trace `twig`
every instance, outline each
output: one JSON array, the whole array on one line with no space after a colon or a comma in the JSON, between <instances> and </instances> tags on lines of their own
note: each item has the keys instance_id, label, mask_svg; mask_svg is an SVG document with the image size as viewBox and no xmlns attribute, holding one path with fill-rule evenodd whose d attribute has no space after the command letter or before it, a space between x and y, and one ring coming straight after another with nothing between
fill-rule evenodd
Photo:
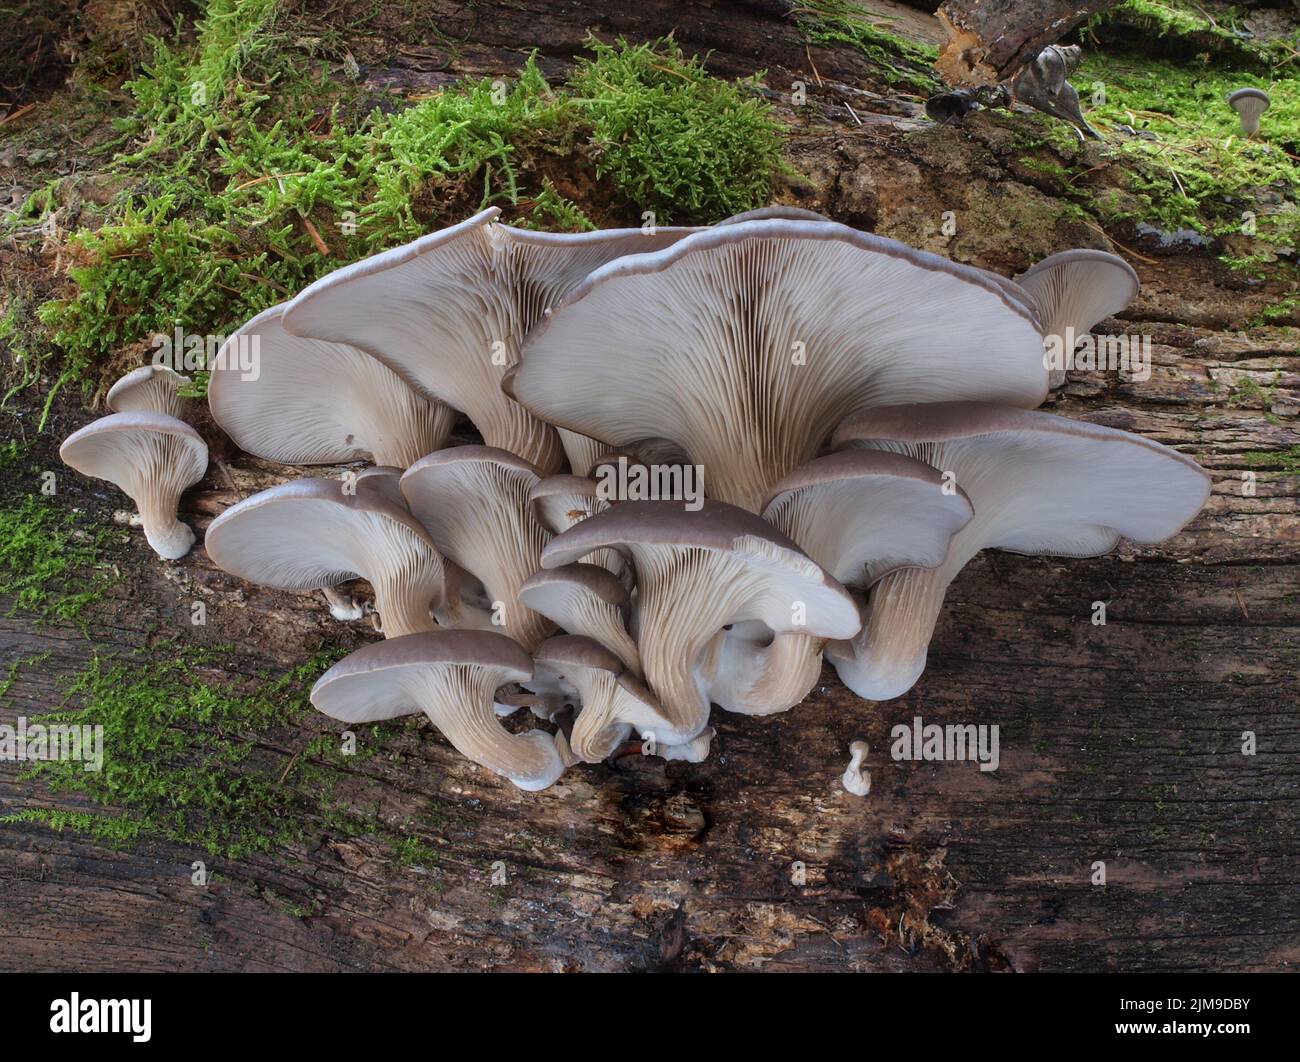
<instances>
[{"instance_id":1,"label":"twig","mask_svg":"<svg viewBox=\"0 0 1300 1062\"><path fill-rule=\"evenodd\" d=\"M1085 220L1086 224L1104 237L1127 254L1148 264L1159 264L1158 260L1141 254L1126 246L1116 240L1101 227L1089 221Z\"/></svg>"},{"instance_id":2,"label":"twig","mask_svg":"<svg viewBox=\"0 0 1300 1062\"><path fill-rule=\"evenodd\" d=\"M12 121L15 121L37 107L37 103L33 102L24 105L10 112L0 119L0 127Z\"/></svg>"},{"instance_id":3,"label":"twig","mask_svg":"<svg viewBox=\"0 0 1300 1062\"><path fill-rule=\"evenodd\" d=\"M302 221L305 228L312 240L318 252L323 256L327 257L331 255L330 249L321 236L319 232L308 217L305 215L300 215Z\"/></svg>"},{"instance_id":4,"label":"twig","mask_svg":"<svg viewBox=\"0 0 1300 1062\"><path fill-rule=\"evenodd\" d=\"M817 83L821 88L824 84L816 65L811 56L809 45L805 42L805 52Z\"/></svg>"}]
</instances>

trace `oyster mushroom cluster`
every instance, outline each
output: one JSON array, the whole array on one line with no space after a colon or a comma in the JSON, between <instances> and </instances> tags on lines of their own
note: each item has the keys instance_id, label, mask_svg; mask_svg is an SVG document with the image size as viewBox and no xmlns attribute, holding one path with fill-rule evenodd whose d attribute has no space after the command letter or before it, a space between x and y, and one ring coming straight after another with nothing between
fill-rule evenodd
<instances>
[{"instance_id":1,"label":"oyster mushroom cluster","mask_svg":"<svg viewBox=\"0 0 1300 1062\"><path fill-rule=\"evenodd\" d=\"M1121 537L1153 543L1177 533L1205 504L1210 481L1193 460L1145 438L1036 411L1052 384L1043 351L1048 337L1083 336L1135 297L1138 279L1122 259L1094 250L1063 251L1011 281L793 208L769 207L709 227L546 234L500 225L496 210L336 271L246 324L228 343L256 337L261 371L249 375L218 358L208 393L213 417L239 447L269 460L298 465L371 464L355 476L295 479L243 500L212 521L204 545L215 564L244 580L287 590L329 589L359 577L369 582L384 637L331 667L311 692L317 709L350 723L424 712L462 754L528 790L547 788L575 761L601 762L635 735L653 755L699 761L709 753L711 707L758 716L794 708L819 680L824 655L851 689L872 701L900 696L918 680L947 585L982 548L1087 557L1109 551ZM702 477L703 495L630 489L647 484L681 485ZM447 445L463 415L483 444ZM532 729L506 728L501 719L524 707L537 717ZM352 604L334 593L336 615Z\"/></svg>"}]
</instances>

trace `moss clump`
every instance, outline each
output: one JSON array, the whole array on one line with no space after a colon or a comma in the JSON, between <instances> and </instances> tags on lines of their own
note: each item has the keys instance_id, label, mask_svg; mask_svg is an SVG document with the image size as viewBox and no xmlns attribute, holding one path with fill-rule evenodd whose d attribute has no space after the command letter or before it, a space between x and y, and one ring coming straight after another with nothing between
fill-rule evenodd
<instances>
[{"instance_id":1,"label":"moss clump","mask_svg":"<svg viewBox=\"0 0 1300 1062\"><path fill-rule=\"evenodd\" d=\"M1236 455L1235 460L1241 464L1251 467L1264 467L1275 468L1285 473L1300 474L1300 444L1286 449L1277 451L1253 451Z\"/></svg>"},{"instance_id":2,"label":"moss clump","mask_svg":"<svg viewBox=\"0 0 1300 1062\"><path fill-rule=\"evenodd\" d=\"M577 109L591 126L593 139L601 151L596 175L610 178L618 191L632 203L654 211L659 222L691 218L714 220L766 203L781 156L780 125L772 118L770 106L754 94L760 75L737 85L711 77L698 59L687 59L672 39L653 45L605 44L591 37L587 43L596 56L579 62L569 84Z\"/></svg>"},{"instance_id":3,"label":"moss clump","mask_svg":"<svg viewBox=\"0 0 1300 1062\"><path fill-rule=\"evenodd\" d=\"M116 812L110 816L39 808L21 813L21 820L87 831L101 840L129 842L144 833L196 845L213 854L235 858L301 840L307 804L295 785L311 766L260 755L254 736L298 722L310 710L304 686L330 662L323 655L256 689L204 671L219 663L219 653L177 646L151 648L147 657L113 661L97 657L69 685L66 699L80 705L57 708L35 721L103 726L103 770L93 773L76 761L40 761L24 775L43 779L52 790L78 793Z\"/></svg>"},{"instance_id":4,"label":"moss clump","mask_svg":"<svg viewBox=\"0 0 1300 1062\"><path fill-rule=\"evenodd\" d=\"M938 48L894 35L880 25L891 21L890 17L874 12L868 13L846 0L806 0L792 11L810 42L826 46L848 45L863 53L879 66L886 83L904 87L927 96L938 90L941 85L930 70L938 56Z\"/></svg>"}]
</instances>

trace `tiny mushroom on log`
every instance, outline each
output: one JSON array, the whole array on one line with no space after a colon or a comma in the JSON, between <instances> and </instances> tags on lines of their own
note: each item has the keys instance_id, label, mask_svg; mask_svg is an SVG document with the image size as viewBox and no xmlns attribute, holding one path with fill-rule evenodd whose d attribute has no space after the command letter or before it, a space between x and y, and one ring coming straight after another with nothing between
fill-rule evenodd
<instances>
[{"instance_id":1,"label":"tiny mushroom on log","mask_svg":"<svg viewBox=\"0 0 1300 1062\"><path fill-rule=\"evenodd\" d=\"M561 737L537 730L514 735L501 726L494 707L495 692L505 686L532 678L533 666L528 654L507 636L491 631L446 630L411 634L366 646L335 664L317 681L311 692L312 705L325 714L349 723L374 722L423 712L461 754L526 790L541 790L553 784L564 771L569 749Z\"/></svg>"},{"instance_id":2,"label":"tiny mushroom on log","mask_svg":"<svg viewBox=\"0 0 1300 1062\"><path fill-rule=\"evenodd\" d=\"M1235 91L1228 96L1228 104L1238 113L1242 132L1247 136L1252 136L1258 133L1261 115L1270 107L1270 98L1267 92L1259 89L1247 87Z\"/></svg>"},{"instance_id":3,"label":"tiny mushroom on log","mask_svg":"<svg viewBox=\"0 0 1300 1062\"><path fill-rule=\"evenodd\" d=\"M404 509L394 504L379 491L359 488L349 493L337 480L312 478L288 482L251 496L222 513L209 526L204 544L214 563L227 572L259 584L287 590L325 589L359 577L371 583L383 631L389 638L438 628L430 612L447 604L447 572L444 560L426 530Z\"/></svg>"},{"instance_id":4,"label":"tiny mushroom on log","mask_svg":"<svg viewBox=\"0 0 1300 1062\"><path fill-rule=\"evenodd\" d=\"M815 455L839 420L858 411L903 400L984 399L1034 407L1048 394L1040 327L1029 296L1010 281L834 222L770 218L725 225L685 237L666 250L629 256L596 269L529 335L520 364L504 380L505 388L539 417L620 447L648 438L668 438L704 466L709 496L756 512L774 483Z\"/></svg>"},{"instance_id":5,"label":"tiny mushroom on log","mask_svg":"<svg viewBox=\"0 0 1300 1062\"><path fill-rule=\"evenodd\" d=\"M717 502L705 502L698 511L689 511L676 502L626 502L580 523L555 538L544 550L541 563L549 569L568 564L603 546L626 550L633 559L638 586L632 622L647 685L660 702L663 718L653 735L657 742L670 745L685 743L699 735L707 724L710 702L708 692L727 625L756 619L776 633L798 630L824 638L850 638L860 627L858 608L845 590L782 534L745 509Z\"/></svg>"},{"instance_id":6,"label":"tiny mushroom on log","mask_svg":"<svg viewBox=\"0 0 1300 1062\"><path fill-rule=\"evenodd\" d=\"M1173 536L1201 510L1209 495L1210 479L1194 460L1154 441L1118 430L1043 413L984 403L941 403L876 409L845 421L835 433L834 445L911 455L950 475L969 498L975 514L953 537L942 565L931 568L907 568L887 574L872 587L866 622L852 643L830 644L826 650L845 685L866 699L885 700L907 692L924 670L929 642L949 584L981 549L996 548L1018 553L1089 557L1107 553L1124 537L1140 543L1158 542Z\"/></svg>"},{"instance_id":7,"label":"tiny mushroom on log","mask_svg":"<svg viewBox=\"0 0 1300 1062\"><path fill-rule=\"evenodd\" d=\"M188 424L164 413L139 410L111 414L90 423L69 436L60 447L60 459L80 473L114 483L136 503L148 544L163 559L177 559L185 555L194 543L194 530L176 518L180 495L205 475L209 454L205 442Z\"/></svg>"},{"instance_id":8,"label":"tiny mushroom on log","mask_svg":"<svg viewBox=\"0 0 1300 1062\"><path fill-rule=\"evenodd\" d=\"M181 389L190 383L189 378L175 372L166 366L150 364L133 370L116 381L107 394L106 403L112 412L148 412L159 413L180 419L184 402L180 394Z\"/></svg>"},{"instance_id":9,"label":"tiny mushroom on log","mask_svg":"<svg viewBox=\"0 0 1300 1062\"><path fill-rule=\"evenodd\" d=\"M540 479L537 470L526 460L494 447L468 445L437 451L415 462L401 478L401 488L411 512L427 530L440 551L481 583L503 630L530 651L554 631L554 624L519 600L519 588L541 565L542 550L551 536L532 514L528 495Z\"/></svg>"},{"instance_id":10,"label":"tiny mushroom on log","mask_svg":"<svg viewBox=\"0 0 1300 1062\"><path fill-rule=\"evenodd\" d=\"M595 267L623 255L665 248L693 229L670 228L610 230L575 234L535 232L498 224L499 210L493 206L458 224L330 273L301 292L285 309L284 328L294 334L350 344L371 353L418 390L467 414L489 445L517 454L545 473L558 471L564 456L556 432L501 391L501 376L516 363L523 338L556 302Z\"/></svg>"},{"instance_id":11,"label":"tiny mushroom on log","mask_svg":"<svg viewBox=\"0 0 1300 1062\"><path fill-rule=\"evenodd\" d=\"M335 464L365 458L382 465L405 467L446 444L456 415L448 406L417 393L383 363L355 346L292 335L283 328L284 304L263 311L228 338L219 351L209 381L208 402L214 419L240 448L261 458L299 465ZM246 360L227 353L243 343L256 357Z\"/></svg>"},{"instance_id":12,"label":"tiny mushroom on log","mask_svg":"<svg viewBox=\"0 0 1300 1062\"><path fill-rule=\"evenodd\" d=\"M1077 343L1085 338L1099 321L1124 309L1135 299L1140 289L1138 276L1131 266L1116 255L1093 249L1072 249L1048 256L1017 277L1016 282L1035 299L1043 329L1045 356L1050 370L1050 386L1057 387L1063 383Z\"/></svg>"}]
</instances>

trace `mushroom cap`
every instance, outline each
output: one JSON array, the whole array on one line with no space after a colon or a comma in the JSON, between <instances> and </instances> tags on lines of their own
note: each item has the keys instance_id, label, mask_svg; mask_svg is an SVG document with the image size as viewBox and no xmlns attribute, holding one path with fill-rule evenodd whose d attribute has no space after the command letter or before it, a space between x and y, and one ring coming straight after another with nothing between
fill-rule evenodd
<instances>
[{"instance_id":1,"label":"mushroom cap","mask_svg":"<svg viewBox=\"0 0 1300 1062\"><path fill-rule=\"evenodd\" d=\"M532 660L518 644L501 633L487 631L441 630L411 634L366 645L332 666L315 684L309 696L314 706L325 714L348 723L376 722L421 712L427 707L417 702L410 681L412 673L435 668L501 668L501 685L528 680L533 674Z\"/></svg>"},{"instance_id":2,"label":"mushroom cap","mask_svg":"<svg viewBox=\"0 0 1300 1062\"><path fill-rule=\"evenodd\" d=\"M446 603L447 571L436 545L420 523L379 489L365 488L364 481L349 495L337 480L310 478L288 482L249 497L219 515L208 528L205 543L212 561L223 570L253 582L285 590L306 590L332 586L360 577L371 583L376 593L376 608L394 635L432 623L427 612Z\"/></svg>"},{"instance_id":3,"label":"mushroom cap","mask_svg":"<svg viewBox=\"0 0 1300 1062\"><path fill-rule=\"evenodd\" d=\"M379 359L417 390L467 414L490 445L516 452L547 472L557 470L563 457L556 434L501 391L501 377L516 361L524 336L559 297L597 266L625 254L668 246L691 229L659 228L652 233L630 229L571 234L531 232L494 223L500 212L495 206L453 226L332 272L311 285L288 304L283 326L293 334L352 344Z\"/></svg>"},{"instance_id":4,"label":"mushroom cap","mask_svg":"<svg viewBox=\"0 0 1300 1062\"><path fill-rule=\"evenodd\" d=\"M1058 337L1063 343L1068 329L1080 340L1092 330L1099 321L1121 311L1135 299L1140 289L1139 279L1133 268L1122 258L1104 251L1089 249L1072 249L1048 256L1016 278L1016 282L1035 299L1044 337Z\"/></svg>"},{"instance_id":5,"label":"mushroom cap","mask_svg":"<svg viewBox=\"0 0 1300 1062\"><path fill-rule=\"evenodd\" d=\"M422 456L445 445L455 417L451 408L417 393L385 364L353 345L291 335L283 326L286 303L264 310L228 338L218 354L208 387L209 405L214 419L240 448L259 457L291 464L331 464L365 458L405 466ZM235 344L257 342L257 375L245 375L237 360L224 355Z\"/></svg>"},{"instance_id":6,"label":"mushroom cap","mask_svg":"<svg viewBox=\"0 0 1300 1062\"><path fill-rule=\"evenodd\" d=\"M546 617L571 634L594 639L622 660L622 665L638 673L641 665L638 650L626 627L626 619L630 604L630 596L620 580L604 568L591 564L575 563L552 569L543 569L534 573L518 589L519 600L527 607Z\"/></svg>"},{"instance_id":7,"label":"mushroom cap","mask_svg":"<svg viewBox=\"0 0 1300 1062\"><path fill-rule=\"evenodd\" d=\"M1247 111L1258 114L1268 109L1271 101L1268 93L1261 89L1250 87L1246 87L1234 91L1226 98L1229 105L1240 112Z\"/></svg>"},{"instance_id":8,"label":"mushroom cap","mask_svg":"<svg viewBox=\"0 0 1300 1062\"><path fill-rule=\"evenodd\" d=\"M1015 283L834 222L773 219L742 222L696 233L659 252L630 255L593 271L529 337L520 363L503 385L541 418L618 447L649 438L669 438L705 466L710 496L754 511L780 477L813 456L838 421L853 413L887 402L990 398L1033 407L1047 395L1039 321Z\"/></svg>"},{"instance_id":9,"label":"mushroom cap","mask_svg":"<svg viewBox=\"0 0 1300 1062\"><path fill-rule=\"evenodd\" d=\"M552 631L546 619L519 602L519 586L539 568L542 549L551 536L532 515L527 498L540 479L537 469L523 458L494 447L470 445L448 448L428 455L413 464L402 476L401 489L413 515L426 529L440 551L484 585L490 601L504 603L504 630L530 650Z\"/></svg>"},{"instance_id":10,"label":"mushroom cap","mask_svg":"<svg viewBox=\"0 0 1300 1062\"><path fill-rule=\"evenodd\" d=\"M535 572L520 588L520 595L527 603L530 597L539 602L554 596L553 590L565 590L574 587L615 608L626 608L630 603L630 595L619 579L600 566L584 563L573 563L556 568L544 569ZM532 605L539 611L547 611L537 605Z\"/></svg>"},{"instance_id":11,"label":"mushroom cap","mask_svg":"<svg viewBox=\"0 0 1300 1062\"><path fill-rule=\"evenodd\" d=\"M113 384L106 396L106 403L113 412L129 412L134 411L162 413L179 419L182 406L179 390L190 382L190 378L175 372L167 366L150 364L128 372Z\"/></svg>"},{"instance_id":12,"label":"mushroom cap","mask_svg":"<svg viewBox=\"0 0 1300 1062\"><path fill-rule=\"evenodd\" d=\"M763 517L794 540L816 561L845 586L866 587L890 571L907 566L936 567L945 559L952 536L972 518L971 502L961 490L945 494L941 472L915 459L896 454L864 450L843 450L801 465L780 482L764 504Z\"/></svg>"},{"instance_id":13,"label":"mushroom cap","mask_svg":"<svg viewBox=\"0 0 1300 1062\"><path fill-rule=\"evenodd\" d=\"M752 221L773 219L818 222L830 222L832 219L815 211L795 206L780 204L774 204L769 206L747 211L731 216L716 224L715 228Z\"/></svg>"},{"instance_id":14,"label":"mushroom cap","mask_svg":"<svg viewBox=\"0 0 1300 1062\"><path fill-rule=\"evenodd\" d=\"M775 631L791 630L790 601L801 600L807 607L807 628L811 634L826 627L824 636L839 638L851 636L833 632L848 629L854 634L859 626L856 607L845 590L781 532L750 512L724 503L706 501L698 511L684 510L678 502L626 502L583 521L552 540L542 554L542 566L550 570L571 563L601 547L627 549L635 556L656 551L675 550L724 554L767 576L767 586L753 597L744 614L733 618L761 620ZM701 593L708 593L707 581L701 578L696 584Z\"/></svg>"},{"instance_id":15,"label":"mushroom cap","mask_svg":"<svg viewBox=\"0 0 1300 1062\"><path fill-rule=\"evenodd\" d=\"M533 653L533 663L535 667L544 667L563 675L566 668L598 669L618 676L626 670L624 664L617 656L595 640L589 637L568 634L552 636L544 641Z\"/></svg>"},{"instance_id":16,"label":"mushroom cap","mask_svg":"<svg viewBox=\"0 0 1300 1062\"><path fill-rule=\"evenodd\" d=\"M997 548L1028 554L1095 556L1110 551L1122 536L1143 544L1161 541L1176 533L1202 509L1210 493L1210 478L1194 460L1152 440L1112 428L1034 411L983 403L936 403L876 409L846 420L835 433L834 445L918 453L935 466L955 472L957 485L968 492L976 515L955 537L948 563L971 548Z\"/></svg>"},{"instance_id":17,"label":"mushroom cap","mask_svg":"<svg viewBox=\"0 0 1300 1062\"><path fill-rule=\"evenodd\" d=\"M147 411L130 411L112 414L91 422L66 438L60 447L60 457L65 463L83 474L115 483L135 499L131 486L142 475L154 474L159 457L165 457L168 469L185 487L199 481L206 471L208 452L202 437L187 423L169 415ZM160 442L166 442L165 452L160 453L157 448Z\"/></svg>"},{"instance_id":18,"label":"mushroom cap","mask_svg":"<svg viewBox=\"0 0 1300 1062\"><path fill-rule=\"evenodd\" d=\"M570 474L559 474L540 479L529 492L528 500L534 515L551 534L558 534L600 509L607 507L607 503L598 498L598 483L590 477Z\"/></svg>"}]
</instances>

